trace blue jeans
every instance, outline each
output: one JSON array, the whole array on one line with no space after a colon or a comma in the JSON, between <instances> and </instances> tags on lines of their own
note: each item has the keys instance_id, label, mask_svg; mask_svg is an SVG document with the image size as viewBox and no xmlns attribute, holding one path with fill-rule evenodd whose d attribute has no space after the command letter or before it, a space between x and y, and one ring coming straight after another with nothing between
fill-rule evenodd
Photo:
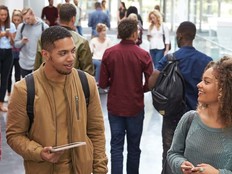
<instances>
[{"instance_id":1,"label":"blue jeans","mask_svg":"<svg viewBox=\"0 0 232 174\"><path fill-rule=\"evenodd\" d=\"M4 49L0 48L0 77L1 75L0 82L0 102L4 102L4 100L6 92L8 80L9 75L13 61L12 49Z\"/></svg>"},{"instance_id":2,"label":"blue jeans","mask_svg":"<svg viewBox=\"0 0 232 174\"><path fill-rule=\"evenodd\" d=\"M102 60L93 59L93 63L95 68L95 79L98 84L100 76L100 75L101 61Z\"/></svg>"},{"instance_id":3,"label":"blue jeans","mask_svg":"<svg viewBox=\"0 0 232 174\"><path fill-rule=\"evenodd\" d=\"M156 49L151 49L150 52L151 58L152 56L153 63L155 67L156 68L158 64L158 63L164 55L164 49L160 50Z\"/></svg>"},{"instance_id":4,"label":"blue jeans","mask_svg":"<svg viewBox=\"0 0 232 174\"><path fill-rule=\"evenodd\" d=\"M111 133L111 143L110 141L111 147L111 174L122 174L123 172L123 154L124 146L125 134L127 138L127 151L128 149L127 157L127 174L139 174L139 167L141 150L140 149L140 143L143 127L144 114L144 110L143 110L134 116L127 117L114 115L110 113L108 114L109 118L110 127Z\"/></svg>"}]
</instances>

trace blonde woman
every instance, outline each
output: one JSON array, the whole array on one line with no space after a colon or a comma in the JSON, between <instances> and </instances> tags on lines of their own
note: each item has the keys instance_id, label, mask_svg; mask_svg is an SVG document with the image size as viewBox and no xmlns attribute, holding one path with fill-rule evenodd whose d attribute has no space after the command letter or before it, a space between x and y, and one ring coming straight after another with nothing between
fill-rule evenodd
<instances>
[{"instance_id":1,"label":"blonde woman","mask_svg":"<svg viewBox=\"0 0 232 174\"><path fill-rule=\"evenodd\" d=\"M104 53L106 49L112 46L111 40L106 36L107 28L107 26L106 25L102 23L98 23L96 27L96 30L98 34L98 37L92 38L90 41L90 48L93 55L93 63L95 67L95 79L98 85L100 74L101 61Z\"/></svg>"},{"instance_id":2,"label":"blonde woman","mask_svg":"<svg viewBox=\"0 0 232 174\"><path fill-rule=\"evenodd\" d=\"M10 96L12 87L12 70L14 66L14 72L15 82L19 81L20 79L21 74L20 73L19 56L20 48L15 48L13 45L12 47L13 59L13 63L11 67L10 73L8 79L8 96ZM18 25L23 22L23 19L21 10L17 10L15 9L12 14L12 24L13 22L17 30ZM15 37L15 35L12 36Z\"/></svg>"},{"instance_id":3,"label":"blonde woman","mask_svg":"<svg viewBox=\"0 0 232 174\"><path fill-rule=\"evenodd\" d=\"M167 26L163 24L162 19L161 13L159 11L155 10L149 13L148 19L150 23L150 25L148 29L148 33L147 37L150 44L150 53L153 60L154 66L156 67L159 61L163 56L167 54L169 50L170 38L169 34L169 30ZM163 39L165 36L165 40Z\"/></svg>"}]
</instances>

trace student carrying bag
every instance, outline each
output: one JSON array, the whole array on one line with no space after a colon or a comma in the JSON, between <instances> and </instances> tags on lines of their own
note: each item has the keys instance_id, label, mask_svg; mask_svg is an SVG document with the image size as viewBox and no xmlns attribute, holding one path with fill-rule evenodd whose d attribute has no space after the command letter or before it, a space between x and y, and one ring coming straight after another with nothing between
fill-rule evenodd
<instances>
[{"instance_id":1,"label":"student carrying bag","mask_svg":"<svg viewBox=\"0 0 232 174\"><path fill-rule=\"evenodd\" d=\"M160 73L154 87L153 88L151 92L152 94L153 105L158 112L162 115L169 116L177 115L186 108L185 99L185 89L184 80L182 76L178 66L178 62L172 53L167 55L168 63Z\"/></svg>"},{"instance_id":2,"label":"student carrying bag","mask_svg":"<svg viewBox=\"0 0 232 174\"><path fill-rule=\"evenodd\" d=\"M34 120L34 103L35 91L34 78L32 73L25 76L27 91L27 109L26 107L28 118L29 116L29 126L28 131L30 131L32 125ZM77 72L79 76L81 83L83 92L84 92L86 103L86 107L88 107L89 103L90 92L89 87L88 81L86 76L84 72L78 69L77 68Z\"/></svg>"}]
</instances>

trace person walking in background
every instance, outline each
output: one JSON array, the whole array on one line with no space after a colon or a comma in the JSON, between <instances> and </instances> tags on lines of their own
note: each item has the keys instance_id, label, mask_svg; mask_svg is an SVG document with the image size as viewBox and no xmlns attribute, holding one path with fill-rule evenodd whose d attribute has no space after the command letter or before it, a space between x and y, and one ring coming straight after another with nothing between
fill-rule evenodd
<instances>
[{"instance_id":1,"label":"person walking in background","mask_svg":"<svg viewBox=\"0 0 232 174\"><path fill-rule=\"evenodd\" d=\"M136 14L138 18L140 24L139 25L143 26L143 21L141 16L138 12L138 10L135 6L131 6L127 9L126 16L127 17L132 13Z\"/></svg>"},{"instance_id":2,"label":"person walking in background","mask_svg":"<svg viewBox=\"0 0 232 174\"><path fill-rule=\"evenodd\" d=\"M197 50L193 46L193 40L195 39L196 31L196 26L192 22L186 21L181 23L177 29L176 34L176 39L179 50L173 53L174 57L178 62L178 66L182 75L184 79L185 87L186 107L184 104L182 108L176 108L176 115L165 115L164 113L163 119L162 130L163 152L163 165L166 159L167 153L171 145L174 132L178 123L180 119L184 113L190 110L195 110L197 106L197 96L198 92L197 88L197 84L201 81L202 75L206 66L212 59L212 58ZM157 70L153 72L149 79L149 88L152 89L155 84L155 80L159 73L168 63L167 56L164 56L160 61L157 66Z\"/></svg>"},{"instance_id":3,"label":"person walking in background","mask_svg":"<svg viewBox=\"0 0 232 174\"><path fill-rule=\"evenodd\" d=\"M76 27L74 26L76 15L76 7L72 4L66 3L61 5L60 10L59 17L60 15L60 21L59 25L67 29L71 32L76 47L75 54L75 60L74 67L89 73L89 74L94 75L94 67L92 61L92 56L88 40L87 40L76 32ZM36 58L34 66L34 70L38 69L44 61L42 56L41 49L41 43L39 39L37 46L37 49Z\"/></svg>"},{"instance_id":4,"label":"person walking in background","mask_svg":"<svg viewBox=\"0 0 232 174\"><path fill-rule=\"evenodd\" d=\"M4 5L0 5L0 73L1 77L0 90L0 111L5 112L7 112L8 108L3 105L6 92L8 79L13 61L12 49L13 39L15 35L16 30L15 25L11 22L10 21L10 17L8 7Z\"/></svg>"},{"instance_id":5,"label":"person walking in background","mask_svg":"<svg viewBox=\"0 0 232 174\"><path fill-rule=\"evenodd\" d=\"M167 26L162 22L162 18L160 12L156 10L150 12L148 17L150 24L149 29L148 27L148 32L147 36L149 43L150 46L149 46L151 57L152 57L155 68L157 68L158 63L162 57L168 54L170 43L170 39L169 30ZM165 41L164 39L165 37Z\"/></svg>"},{"instance_id":6,"label":"person walking in background","mask_svg":"<svg viewBox=\"0 0 232 174\"><path fill-rule=\"evenodd\" d=\"M158 10L160 13L161 9L160 11L160 5L155 5L154 8L154 10Z\"/></svg>"},{"instance_id":7,"label":"person walking in background","mask_svg":"<svg viewBox=\"0 0 232 174\"><path fill-rule=\"evenodd\" d=\"M21 77L20 71L19 58L19 54L20 50L19 48L15 48L13 44L12 48L13 58L13 62L8 79L8 96L9 98L11 94L12 84L12 73L14 67L14 72L15 82L19 81ZM12 21L15 25L16 29L17 28L19 24L23 22L22 15L22 14L21 10L14 10L12 14Z\"/></svg>"},{"instance_id":8,"label":"person walking in background","mask_svg":"<svg viewBox=\"0 0 232 174\"><path fill-rule=\"evenodd\" d=\"M153 69L152 65L152 61L149 53L139 47L135 43L138 38L138 26L136 21L131 19L123 19L118 26L118 36L122 39L120 43L107 49L103 56L100 73L99 87L104 89L109 87L109 90L107 104L109 123L110 123L111 139L110 143L111 147L111 174L123 174L123 154L125 135L127 136L127 151L128 149L127 158L127 174L139 174L140 154L141 154L140 143L143 127L144 113L144 92L148 92L148 79L151 74Z\"/></svg>"},{"instance_id":9,"label":"person walking in background","mask_svg":"<svg viewBox=\"0 0 232 174\"><path fill-rule=\"evenodd\" d=\"M34 68L35 58L36 54L37 42L39 39L43 30L44 30L49 27L46 23L36 16L31 8L24 8L22 11L23 18L24 22L18 25L16 36L14 42L15 40L15 44L14 46L21 49L19 57L20 57L19 62L21 69L21 73L22 77L24 77L32 72Z\"/></svg>"},{"instance_id":10,"label":"person walking in background","mask_svg":"<svg viewBox=\"0 0 232 174\"><path fill-rule=\"evenodd\" d=\"M93 63L95 67L95 79L98 85L99 81L100 75L100 70L102 58L104 53L106 49L112 46L112 42L111 41L107 36L107 26L105 24L99 23L98 23L96 27L96 29L98 33L98 37L92 38L89 43L90 44L90 48L93 55Z\"/></svg>"},{"instance_id":11,"label":"person walking in background","mask_svg":"<svg viewBox=\"0 0 232 174\"><path fill-rule=\"evenodd\" d=\"M102 0L101 4L102 10L102 11L107 14L108 18L110 19L110 13L106 5L106 1L105 0Z\"/></svg>"},{"instance_id":12,"label":"person walking in background","mask_svg":"<svg viewBox=\"0 0 232 174\"><path fill-rule=\"evenodd\" d=\"M201 82L197 84L198 92L198 103L197 110L188 112L182 117L177 127L174 135L172 144L167 156L168 162L173 172L177 174L201 173L204 174L227 174L232 173L232 151L231 147L232 141L232 90L231 86L232 82L232 56L225 56L213 64L213 62L208 64L202 78ZM187 131L188 119L191 115L193 118L191 125Z\"/></svg>"},{"instance_id":13,"label":"person walking in background","mask_svg":"<svg viewBox=\"0 0 232 174\"><path fill-rule=\"evenodd\" d=\"M136 14L132 13L127 17L130 19L132 19L138 22L138 30L139 34L138 32L139 36L138 34L138 41L137 39L136 43L138 46L142 44L142 41L143 29L140 22L139 23L138 16Z\"/></svg>"},{"instance_id":14,"label":"person walking in background","mask_svg":"<svg viewBox=\"0 0 232 174\"><path fill-rule=\"evenodd\" d=\"M126 18L127 9L126 8L125 3L121 1L120 4L120 6L118 10L118 25L121 20Z\"/></svg>"},{"instance_id":15,"label":"person walking in background","mask_svg":"<svg viewBox=\"0 0 232 174\"><path fill-rule=\"evenodd\" d=\"M80 35L83 35L82 30L81 21L83 17L82 16L82 10L78 3L78 0L74 0L74 4L76 5L76 12L77 10L75 25L77 30Z\"/></svg>"},{"instance_id":16,"label":"person walking in background","mask_svg":"<svg viewBox=\"0 0 232 174\"><path fill-rule=\"evenodd\" d=\"M136 7L134 6L130 6L127 11L126 15L127 19L128 17L133 19L137 20L138 23L139 33L138 39L136 43L138 45L142 44L143 27L143 21L141 17L138 13L138 11ZM137 17L134 16L136 15Z\"/></svg>"},{"instance_id":17,"label":"person walking in background","mask_svg":"<svg viewBox=\"0 0 232 174\"><path fill-rule=\"evenodd\" d=\"M75 45L71 33L63 27L58 26L54 26L45 30L42 34L41 38L42 56L47 60L38 70L33 72L35 89L35 95L34 102L37 107L34 107L34 115L32 124L30 130L29 117L27 114L27 92L25 78L14 85L14 87L9 105L6 133L7 142L11 148L24 158L25 173L49 174L88 174L95 173L106 174L108 161L105 152L105 137L103 115L97 87L94 78L85 72L89 88L89 101L87 106L78 71L73 68L75 57ZM58 146L76 142L85 142L86 145L57 152L51 152L54 146Z\"/></svg>"},{"instance_id":18,"label":"person walking in background","mask_svg":"<svg viewBox=\"0 0 232 174\"><path fill-rule=\"evenodd\" d=\"M110 20L106 13L105 14L102 10L101 3L97 2L95 4L95 8L96 10L90 14L88 21L88 26L92 28L92 37L97 37L97 33L98 34L96 30L96 27L98 23L102 23L105 24L110 30Z\"/></svg>"},{"instance_id":19,"label":"person walking in background","mask_svg":"<svg viewBox=\"0 0 232 174\"><path fill-rule=\"evenodd\" d=\"M59 18L60 7L61 7L63 3L59 3L57 4L58 16L58 20Z\"/></svg>"},{"instance_id":20,"label":"person walking in background","mask_svg":"<svg viewBox=\"0 0 232 174\"><path fill-rule=\"evenodd\" d=\"M164 14L161 12L160 5L156 5L154 6L154 10L155 10L159 11L162 17L163 23L164 21Z\"/></svg>"},{"instance_id":21,"label":"person walking in background","mask_svg":"<svg viewBox=\"0 0 232 174\"><path fill-rule=\"evenodd\" d=\"M49 4L49 5L43 8L42 11L41 18L50 26L52 26L57 25L58 13L58 12L57 8L53 6L53 0L48 0Z\"/></svg>"}]
</instances>

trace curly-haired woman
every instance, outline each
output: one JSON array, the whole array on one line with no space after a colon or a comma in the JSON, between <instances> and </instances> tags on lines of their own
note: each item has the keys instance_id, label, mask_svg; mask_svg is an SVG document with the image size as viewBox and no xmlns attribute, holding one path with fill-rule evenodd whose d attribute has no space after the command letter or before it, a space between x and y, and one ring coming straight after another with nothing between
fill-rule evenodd
<instances>
[{"instance_id":1,"label":"curly-haired woman","mask_svg":"<svg viewBox=\"0 0 232 174\"><path fill-rule=\"evenodd\" d=\"M182 117L176 129L171 147L168 153L167 158L170 166L175 174L188 174L194 172L194 173L211 174L227 174L232 173L232 151L231 147L232 143L232 73L232 56L225 56L215 63L213 62L209 63L205 70L201 82L197 85L198 89L198 107L196 111L189 111ZM188 130L186 129L189 115L193 115L193 119L191 125Z\"/></svg>"}]
</instances>

